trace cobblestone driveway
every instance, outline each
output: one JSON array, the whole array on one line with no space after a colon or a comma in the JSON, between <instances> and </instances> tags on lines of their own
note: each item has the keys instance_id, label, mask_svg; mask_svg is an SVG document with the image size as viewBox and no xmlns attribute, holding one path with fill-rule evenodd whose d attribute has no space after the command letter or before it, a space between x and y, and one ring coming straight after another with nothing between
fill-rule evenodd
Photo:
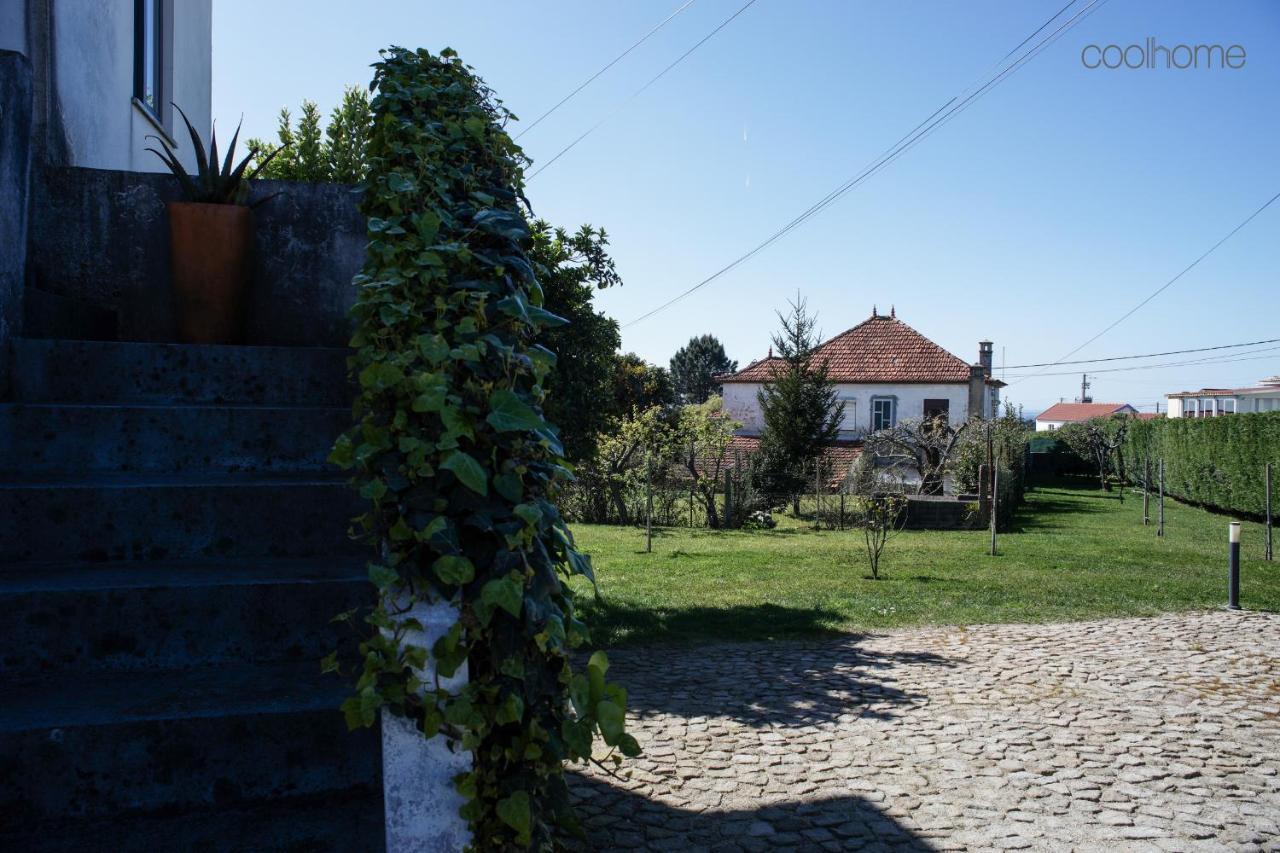
<instances>
[{"instance_id":1,"label":"cobblestone driveway","mask_svg":"<svg viewBox=\"0 0 1280 853\"><path fill-rule=\"evenodd\" d=\"M594 772L572 780L593 839L620 849L676 850L1019 849L1066 850L1280 850L1280 615L1208 613L1056 625L927 629L825 641L617 651L610 676L629 688L633 730L647 752L625 782Z\"/></svg>"}]
</instances>

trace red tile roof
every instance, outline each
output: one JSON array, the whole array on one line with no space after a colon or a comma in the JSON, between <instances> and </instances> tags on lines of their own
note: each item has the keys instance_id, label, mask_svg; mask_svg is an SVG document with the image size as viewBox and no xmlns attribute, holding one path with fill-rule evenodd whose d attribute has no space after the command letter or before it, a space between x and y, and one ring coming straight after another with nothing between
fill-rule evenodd
<instances>
[{"instance_id":1,"label":"red tile roof","mask_svg":"<svg viewBox=\"0 0 1280 853\"><path fill-rule=\"evenodd\" d=\"M1133 415L1132 417L1139 420L1154 420L1160 418L1165 417L1165 413L1161 412L1160 413L1150 412L1143 413L1142 411Z\"/></svg>"},{"instance_id":2,"label":"red tile roof","mask_svg":"<svg viewBox=\"0 0 1280 853\"><path fill-rule=\"evenodd\" d=\"M815 352L816 358L827 361L830 379L838 382L859 383L968 383L971 365L931 341L906 324L892 316L874 315L871 318L822 344ZM721 382L758 383L770 381L776 366L781 364L780 358L767 358L752 363L738 373L719 378Z\"/></svg>"},{"instance_id":3,"label":"red tile roof","mask_svg":"<svg viewBox=\"0 0 1280 853\"><path fill-rule=\"evenodd\" d=\"M1094 418L1110 416L1126 408L1133 408L1125 403L1058 403L1036 416L1036 421L1084 422Z\"/></svg>"}]
</instances>

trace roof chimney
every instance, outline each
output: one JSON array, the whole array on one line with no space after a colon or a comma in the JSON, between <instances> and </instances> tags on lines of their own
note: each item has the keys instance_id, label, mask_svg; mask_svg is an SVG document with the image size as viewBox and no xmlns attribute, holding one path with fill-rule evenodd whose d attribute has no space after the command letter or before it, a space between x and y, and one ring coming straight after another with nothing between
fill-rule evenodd
<instances>
[{"instance_id":1,"label":"roof chimney","mask_svg":"<svg viewBox=\"0 0 1280 853\"><path fill-rule=\"evenodd\" d=\"M984 371L986 378L991 378L993 374L993 342L987 340L979 341L979 361Z\"/></svg>"},{"instance_id":2,"label":"roof chimney","mask_svg":"<svg viewBox=\"0 0 1280 853\"><path fill-rule=\"evenodd\" d=\"M896 307L893 305L891 305L891 310L890 317L894 319L896 319Z\"/></svg>"}]
</instances>

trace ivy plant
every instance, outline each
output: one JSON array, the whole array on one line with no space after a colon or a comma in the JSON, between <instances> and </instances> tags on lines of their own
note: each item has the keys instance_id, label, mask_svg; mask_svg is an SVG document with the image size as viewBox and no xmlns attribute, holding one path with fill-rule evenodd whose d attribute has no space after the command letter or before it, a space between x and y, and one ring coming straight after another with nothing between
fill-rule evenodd
<instances>
[{"instance_id":1,"label":"ivy plant","mask_svg":"<svg viewBox=\"0 0 1280 853\"><path fill-rule=\"evenodd\" d=\"M337 441L330 459L349 470L368 505L357 530L377 547L369 572L380 602L365 618L356 691L343 705L349 726L371 726L382 710L412 718L425 738L442 734L473 756L473 769L456 780L475 850L551 849L563 832L576 830L563 773L566 762L594 761L609 769L640 750L624 727L626 691L604 679L609 662L601 651L590 656L584 672L575 672L569 654L588 639L567 580L574 575L594 580L590 559L578 552L554 501L570 477L556 429L543 415L544 384L556 355L533 342L540 331L564 322L542 307L543 295L528 255L531 235L521 183L526 159L504 129L511 116L486 86L450 49L437 54L393 47L382 52L374 74L368 173L361 204L369 235L366 264L356 279L352 371L359 384L354 426ZM458 623L429 650L407 640L419 626L405 614L412 603L444 601L457 607ZM466 662L469 683L453 693L423 678L429 656L439 676L452 676Z\"/></svg>"}]
</instances>

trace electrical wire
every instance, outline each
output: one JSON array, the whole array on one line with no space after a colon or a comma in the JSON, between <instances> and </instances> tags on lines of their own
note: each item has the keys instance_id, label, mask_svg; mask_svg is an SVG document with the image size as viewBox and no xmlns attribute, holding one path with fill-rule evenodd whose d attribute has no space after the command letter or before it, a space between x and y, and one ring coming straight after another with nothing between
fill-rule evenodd
<instances>
[{"instance_id":1,"label":"electrical wire","mask_svg":"<svg viewBox=\"0 0 1280 853\"><path fill-rule=\"evenodd\" d=\"M1135 355L1118 356L1070 361L1061 361L1014 365L1003 365L1000 369L1021 369L1107 362L1168 356L1235 348L1254 346L1272 343L1280 343L1280 338L1233 344Z\"/></svg>"},{"instance_id":2,"label":"electrical wire","mask_svg":"<svg viewBox=\"0 0 1280 853\"><path fill-rule=\"evenodd\" d=\"M688 0L665 18L624 51L596 72L549 109L534 120L514 137L517 140L530 131L602 75L664 27L668 23L687 9L696 0Z\"/></svg>"},{"instance_id":3,"label":"electrical wire","mask_svg":"<svg viewBox=\"0 0 1280 853\"><path fill-rule=\"evenodd\" d=\"M1088 371L1089 376L1107 373L1140 371L1194 365L1225 364L1249 361L1266 360L1275 360L1280 357L1273 355L1257 355L1257 353L1268 353L1280 351L1280 347L1271 347L1266 349L1256 350L1247 355L1219 356L1193 360L1171 362L1149 365L1138 365L1125 367L1109 368ZM1040 376L1048 377L1057 376L1072 376L1079 375L1080 371L1066 371L1060 372L1026 374L1016 378L1025 379Z\"/></svg>"},{"instance_id":4,"label":"electrical wire","mask_svg":"<svg viewBox=\"0 0 1280 853\"><path fill-rule=\"evenodd\" d=\"M715 28L637 90L610 112L548 160L529 173L525 180L531 180L562 157L613 117L698 49L758 1L749 0L745 4L722 22Z\"/></svg>"},{"instance_id":5,"label":"electrical wire","mask_svg":"<svg viewBox=\"0 0 1280 853\"><path fill-rule=\"evenodd\" d=\"M792 220L760 244L668 301L622 325L624 329L643 321L666 309L729 272L769 246L839 199L890 164L951 119L1032 59L1099 7L1105 0L1091 0L1088 4L1025 53L974 91L973 85L945 103L856 175L846 181ZM1006 58L1041 32L1077 1L1072 0L1022 42Z\"/></svg>"}]
</instances>

